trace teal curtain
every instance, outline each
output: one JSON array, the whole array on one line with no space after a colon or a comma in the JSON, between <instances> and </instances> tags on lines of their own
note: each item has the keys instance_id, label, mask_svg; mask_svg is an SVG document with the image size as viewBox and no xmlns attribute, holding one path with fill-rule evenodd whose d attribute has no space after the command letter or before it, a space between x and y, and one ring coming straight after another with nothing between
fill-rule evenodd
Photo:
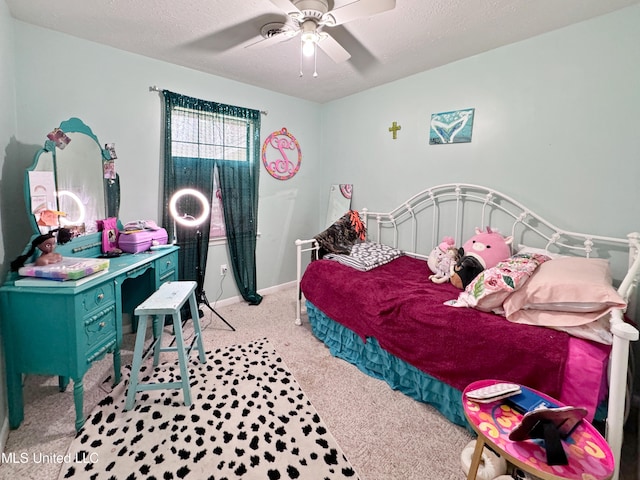
<instances>
[{"instance_id":1,"label":"teal curtain","mask_svg":"<svg viewBox=\"0 0 640 480\"><path fill-rule=\"evenodd\" d=\"M206 221L197 227L189 227L176 224L176 243L180 246L178 275L179 279L199 281L198 274L204 275L207 261L210 223L210 216ZM201 192L209 197L213 187L213 170L209 162L194 161L194 158L173 157L173 172L176 191L185 188L192 188ZM197 199L189 194L180 198L177 203L177 211L198 218L202 213L202 207Z\"/></svg>"},{"instance_id":2,"label":"teal curtain","mask_svg":"<svg viewBox=\"0 0 640 480\"><path fill-rule=\"evenodd\" d=\"M165 100L164 183L163 199L164 203L163 222L169 232L169 236L173 239L173 222L168 211L169 200L175 191L186 187L195 188L203 192L207 198L212 198L214 167L218 169L231 269L238 288L243 298L252 305L260 304L262 298L257 292L256 251L260 144L260 111L197 99L164 90L163 95ZM191 133L194 137L188 139L189 146L198 145L199 153L186 156L173 150L178 150L173 133L172 114L177 108L183 115L185 110L206 113L206 119L213 118L215 132L208 132L208 123L188 134L181 130L180 136L184 141ZM176 234L181 247L180 262L180 279L188 279L196 270L198 258L195 232L178 227ZM218 145L220 137L224 139L224 118L233 117L244 120L247 129L246 144L241 146L242 152L238 153L238 145ZM200 264L206 265L209 234L209 221L206 225L202 225L203 245ZM223 132L221 137L217 129Z\"/></svg>"},{"instance_id":3,"label":"teal curtain","mask_svg":"<svg viewBox=\"0 0 640 480\"><path fill-rule=\"evenodd\" d=\"M248 165L241 167L222 161L218 169L225 223L226 233L232 269L237 286L242 296L249 304L256 305L260 303L263 298L256 292L257 278L255 263L255 258L257 227L257 174L258 170Z\"/></svg>"}]
</instances>

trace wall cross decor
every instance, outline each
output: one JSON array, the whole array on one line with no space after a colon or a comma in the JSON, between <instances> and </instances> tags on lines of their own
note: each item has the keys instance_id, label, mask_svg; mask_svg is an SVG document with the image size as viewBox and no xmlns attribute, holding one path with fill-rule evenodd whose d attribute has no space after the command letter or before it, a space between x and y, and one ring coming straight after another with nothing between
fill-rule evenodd
<instances>
[{"instance_id":1,"label":"wall cross decor","mask_svg":"<svg viewBox=\"0 0 640 480\"><path fill-rule=\"evenodd\" d=\"M394 140L397 139L397 131L401 129L401 126L397 125L397 123L395 120L390 128L389 126L389 132L392 132L393 138Z\"/></svg>"}]
</instances>

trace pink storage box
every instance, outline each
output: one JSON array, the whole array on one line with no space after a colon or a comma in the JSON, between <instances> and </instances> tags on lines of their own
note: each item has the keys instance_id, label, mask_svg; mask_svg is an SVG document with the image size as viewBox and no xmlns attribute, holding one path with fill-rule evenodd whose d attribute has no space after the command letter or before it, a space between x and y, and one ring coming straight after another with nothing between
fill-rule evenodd
<instances>
[{"instance_id":1,"label":"pink storage box","mask_svg":"<svg viewBox=\"0 0 640 480\"><path fill-rule=\"evenodd\" d=\"M118 245L121 250L128 253L137 253L149 250L152 245L162 245L167 244L168 238L167 231L163 228L156 230L147 230L130 233L122 232L121 230L118 240Z\"/></svg>"}]
</instances>

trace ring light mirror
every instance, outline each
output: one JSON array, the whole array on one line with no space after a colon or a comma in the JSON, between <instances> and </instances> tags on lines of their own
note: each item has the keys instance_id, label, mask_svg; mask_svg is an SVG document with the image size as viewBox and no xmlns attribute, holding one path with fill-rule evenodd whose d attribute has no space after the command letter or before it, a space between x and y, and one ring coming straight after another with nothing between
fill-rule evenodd
<instances>
[{"instance_id":1,"label":"ring light mirror","mask_svg":"<svg viewBox=\"0 0 640 480\"><path fill-rule=\"evenodd\" d=\"M169 205L169 210L174 221L183 226L190 227L196 227L206 221L210 213L210 206L208 200L204 194L196 189L186 188L177 191L171 198ZM185 213L181 215L177 209L178 200L187 195L195 197L200 203L202 212L199 217L194 217Z\"/></svg>"},{"instance_id":2,"label":"ring light mirror","mask_svg":"<svg viewBox=\"0 0 640 480\"><path fill-rule=\"evenodd\" d=\"M57 193L59 200L60 208L67 216L60 216L60 223L62 226L79 225L85 221L86 210L84 205L78 196L72 192L64 190L57 191ZM68 216L69 212L77 213L77 219L70 219ZM63 197L67 197L73 202L64 201Z\"/></svg>"}]
</instances>

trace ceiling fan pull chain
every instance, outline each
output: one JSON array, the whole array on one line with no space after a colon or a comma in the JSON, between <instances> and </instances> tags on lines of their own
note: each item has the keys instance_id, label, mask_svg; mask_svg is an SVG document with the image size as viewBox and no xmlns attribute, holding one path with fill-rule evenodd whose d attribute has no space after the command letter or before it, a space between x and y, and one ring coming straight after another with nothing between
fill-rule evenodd
<instances>
[{"instance_id":1,"label":"ceiling fan pull chain","mask_svg":"<svg viewBox=\"0 0 640 480\"><path fill-rule=\"evenodd\" d=\"M299 77L303 77L303 56L302 41L301 39L300 57L300 68Z\"/></svg>"},{"instance_id":2,"label":"ceiling fan pull chain","mask_svg":"<svg viewBox=\"0 0 640 480\"><path fill-rule=\"evenodd\" d=\"M313 77L316 78L318 77L317 68L317 43L314 43L314 70Z\"/></svg>"}]
</instances>

